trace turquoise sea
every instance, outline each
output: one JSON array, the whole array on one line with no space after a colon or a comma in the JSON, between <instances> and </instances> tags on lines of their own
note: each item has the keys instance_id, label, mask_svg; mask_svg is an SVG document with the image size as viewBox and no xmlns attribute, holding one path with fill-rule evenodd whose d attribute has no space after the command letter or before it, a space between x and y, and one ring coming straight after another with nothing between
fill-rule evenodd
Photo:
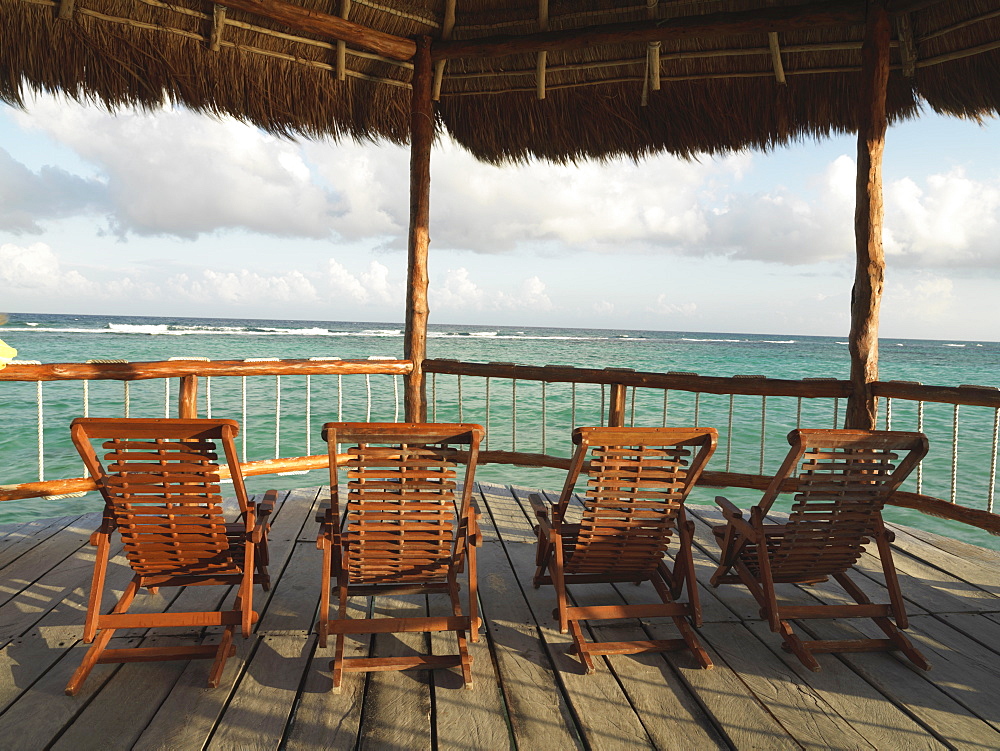
<instances>
[{"instance_id":1,"label":"turquoise sea","mask_svg":"<svg viewBox=\"0 0 1000 751\"><path fill-rule=\"evenodd\" d=\"M627 368L654 372L682 371L711 376L760 375L775 378L848 377L849 365L846 338L749 334L431 324L428 341L428 357L480 362ZM153 361L174 357L219 359L336 357L347 359L403 356L401 323L51 315L9 313L0 338L18 350L18 359L45 362L79 362L95 359ZM279 408L274 407L275 378L240 393L240 379L213 379L213 416L241 419L243 398L255 416L247 421L246 460L275 456L275 414L282 422L280 455L301 454L308 432L311 454L324 452L317 426L330 419L393 419L402 383L387 376L348 376L336 384L315 376L310 388L311 421L303 423L304 377L281 378ZM946 386L969 384L993 386L1000 380L1000 342L881 340L881 380L906 380ZM577 424L593 424L600 407L599 387L572 395L552 385L546 393L544 421L538 384L522 384L516 396L518 450L535 451L545 442L550 453L567 453L553 447L568 440L570 400ZM35 384L0 382L0 411L6 429L0 433L0 485L38 480L37 391ZM44 383L42 461L46 480L82 474L65 429L71 419L83 413L82 383ZM958 490L959 502L984 509L995 411L962 407ZM767 404L765 471L775 470L787 447L781 437L800 420L803 427L833 427L833 419L843 419L844 404L799 407L794 399L771 398ZM953 407L927 404L923 427L932 439L932 455L925 463L922 492L948 499L950 490ZM729 397L705 396L696 404L691 395L671 393L669 424L691 424L697 411L699 424L726 428ZM86 498L9 502L0 509L0 523L95 509L97 500ZM479 479L559 490L562 475L556 471L487 465L478 474ZM890 518L999 549L1000 538L902 509L889 509ZM163 416L165 403L176 410L161 381L132 382L128 396L131 416ZM512 386L493 383L490 430L494 448L509 448L511 429L501 407L510 412ZM122 415L123 384L94 382L87 393L89 414ZM457 420L455 378L441 376L430 387L439 405L431 411L438 420ZM721 446L709 467L757 472L760 440L752 438L753 450L726 458ZM735 431L761 431L761 398L738 397ZM251 489L322 485L325 471L300 475L252 479ZM635 424L661 424L663 396L645 394L637 399ZM483 421L484 385L465 383L463 419ZM915 430L915 408L894 405L892 428ZM735 489L726 493L743 506L753 504L755 492ZM709 503L716 492L706 489L694 501Z\"/></svg>"}]
</instances>

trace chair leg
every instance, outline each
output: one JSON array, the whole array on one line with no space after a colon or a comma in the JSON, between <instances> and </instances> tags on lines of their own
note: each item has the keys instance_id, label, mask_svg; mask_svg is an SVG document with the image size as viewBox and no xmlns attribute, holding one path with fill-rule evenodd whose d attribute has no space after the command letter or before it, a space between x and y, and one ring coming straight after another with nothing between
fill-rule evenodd
<instances>
[{"instance_id":1,"label":"chair leg","mask_svg":"<svg viewBox=\"0 0 1000 751\"><path fill-rule=\"evenodd\" d=\"M572 636L574 643L571 650L576 652L579 656L584 665L587 674L593 674L596 670L592 655L588 652L587 643L584 637L578 621L573 620L569 622L569 630Z\"/></svg>"},{"instance_id":2,"label":"chair leg","mask_svg":"<svg viewBox=\"0 0 1000 751\"><path fill-rule=\"evenodd\" d=\"M329 541L324 540L322 544L321 598L319 609L319 619L317 624L318 644L319 648L326 648L329 630L330 597L332 584L331 580L332 554L332 547Z\"/></svg>"},{"instance_id":3,"label":"chair leg","mask_svg":"<svg viewBox=\"0 0 1000 751\"><path fill-rule=\"evenodd\" d=\"M552 553L552 547L544 538L544 534L540 527L536 526L535 531L538 536L536 556L536 569L532 581L533 588L538 589L541 585L541 580L551 563Z\"/></svg>"},{"instance_id":4,"label":"chair leg","mask_svg":"<svg viewBox=\"0 0 1000 751\"><path fill-rule=\"evenodd\" d=\"M550 564L550 569L557 598L557 612L556 616L558 620L560 633L568 633L569 623L567 612L567 594L563 570L563 553L561 539L557 537L555 542L554 559Z\"/></svg>"},{"instance_id":5,"label":"chair leg","mask_svg":"<svg viewBox=\"0 0 1000 751\"><path fill-rule=\"evenodd\" d=\"M244 638L249 638L253 628L253 594L255 565L254 560L254 546L248 542L245 546L245 557L243 575L236 601L236 607L241 613L241 633Z\"/></svg>"},{"instance_id":6,"label":"chair leg","mask_svg":"<svg viewBox=\"0 0 1000 751\"><path fill-rule=\"evenodd\" d=\"M897 626L901 629L908 629L908 620L900 586L897 577L890 545L889 536L880 519L876 531L875 539L893 614Z\"/></svg>"},{"instance_id":7,"label":"chair leg","mask_svg":"<svg viewBox=\"0 0 1000 751\"><path fill-rule=\"evenodd\" d=\"M342 684L344 668L344 657L345 635L337 633L335 640L335 649L334 658L331 662L331 666L333 682L332 692L336 694L340 694L342 690Z\"/></svg>"},{"instance_id":8,"label":"chair leg","mask_svg":"<svg viewBox=\"0 0 1000 751\"><path fill-rule=\"evenodd\" d=\"M930 670L931 666L924 656L900 630L904 626L900 624L899 613L903 612L903 623L906 623L905 611L902 611L901 594L900 601L892 603L892 610L896 620L895 624L887 617L876 617L872 619L899 651L903 652L914 664L924 670ZM845 573L834 574L835 580L860 604L870 604L871 600L863 592ZM887 577L890 569L892 573L892 580L895 581L895 572L890 563L890 568L884 567ZM892 588L890 587L890 599L892 599ZM898 582L896 588L898 592Z\"/></svg>"},{"instance_id":9,"label":"chair leg","mask_svg":"<svg viewBox=\"0 0 1000 751\"><path fill-rule=\"evenodd\" d=\"M220 685L221 679L227 660L235 651L234 645L232 644L234 627L230 625L225 628L209 674L208 685L211 688L216 688Z\"/></svg>"},{"instance_id":10,"label":"chair leg","mask_svg":"<svg viewBox=\"0 0 1000 751\"><path fill-rule=\"evenodd\" d=\"M97 663L101 654L106 647L114 633L114 629L106 629L100 632L85 655L81 664L73 674L65 689L65 694L69 696L75 696L90 673Z\"/></svg>"},{"instance_id":11,"label":"chair leg","mask_svg":"<svg viewBox=\"0 0 1000 751\"><path fill-rule=\"evenodd\" d=\"M817 672L822 669L815 657L798 636L794 632L790 624L784 620L779 620L779 627L776 631L782 636L784 644L784 648L796 655L803 664L812 671Z\"/></svg>"},{"instance_id":12,"label":"chair leg","mask_svg":"<svg viewBox=\"0 0 1000 751\"><path fill-rule=\"evenodd\" d=\"M713 668L714 664L707 652L702 646L694 630L685 616L671 616L674 623L687 647L692 653L699 665L705 669ZM661 561L656 572L648 579L665 604L672 604L674 600L669 584L670 580L664 576L666 565ZM694 607L689 598L687 608L688 616L694 621ZM676 564L674 574L678 574Z\"/></svg>"},{"instance_id":13,"label":"chair leg","mask_svg":"<svg viewBox=\"0 0 1000 751\"><path fill-rule=\"evenodd\" d=\"M468 651L466 631L458 628L455 633L457 638L459 655L465 688L470 690L473 686L473 680L471 670L472 659ZM449 587L448 592L452 607L452 614L456 617L463 617L456 572L453 572L449 577ZM470 626L473 636L477 638L476 627L476 617L470 617ZM470 564L470 575L474 573L474 559L471 555L468 560ZM470 592L470 600L473 593ZM470 611L472 606L470 602Z\"/></svg>"},{"instance_id":14,"label":"chair leg","mask_svg":"<svg viewBox=\"0 0 1000 751\"><path fill-rule=\"evenodd\" d=\"M472 643L477 643L479 639L478 592L477 563L475 547L470 544L468 555L468 580L469 594L468 592L469 603L468 608L470 620L470 635Z\"/></svg>"},{"instance_id":15,"label":"chair leg","mask_svg":"<svg viewBox=\"0 0 1000 751\"><path fill-rule=\"evenodd\" d=\"M93 668L99 661L100 656L117 629L109 627L101 628L101 615L99 611L92 614L88 609L88 615L84 633L84 642L87 643L86 635L89 628L93 629L95 633L91 639L93 643L80 666L74 673L65 689L66 694L72 696L76 694ZM121 614L126 612L133 601L139 587L140 577L136 575L129 582L115 606L111 609L111 614ZM96 599L98 607L101 599L99 593ZM94 593L92 592L90 601L94 602ZM99 579L95 570L95 582ZM103 573L100 578L103 583Z\"/></svg>"},{"instance_id":16,"label":"chair leg","mask_svg":"<svg viewBox=\"0 0 1000 751\"><path fill-rule=\"evenodd\" d=\"M464 682L464 688L469 689L473 689L473 678L471 670L472 658L469 654L466 635L465 631L459 629L456 633L462 673Z\"/></svg>"},{"instance_id":17,"label":"chair leg","mask_svg":"<svg viewBox=\"0 0 1000 751\"><path fill-rule=\"evenodd\" d=\"M345 637L344 633L338 633L336 637L334 658L330 664L333 676L333 693L341 693L344 668L344 659ZM348 589L346 583L342 582L343 577L338 577L338 593L339 597L338 620L347 619Z\"/></svg>"},{"instance_id":18,"label":"chair leg","mask_svg":"<svg viewBox=\"0 0 1000 751\"><path fill-rule=\"evenodd\" d=\"M692 621L695 627L702 627L702 616L700 602L700 594L696 577L692 550L693 546L694 523L690 521L684 521L679 532L681 545L678 554L678 560L675 564L673 573L675 580L671 593L675 599L681 595L683 588L687 586L687 597L690 605Z\"/></svg>"},{"instance_id":19,"label":"chair leg","mask_svg":"<svg viewBox=\"0 0 1000 751\"><path fill-rule=\"evenodd\" d=\"M102 610L103 590L106 576L109 554L109 535L105 533L99 533L97 539L97 548L95 558L95 564L88 604L88 609L84 626L83 639L84 643L92 643L97 633L97 620Z\"/></svg>"}]
</instances>

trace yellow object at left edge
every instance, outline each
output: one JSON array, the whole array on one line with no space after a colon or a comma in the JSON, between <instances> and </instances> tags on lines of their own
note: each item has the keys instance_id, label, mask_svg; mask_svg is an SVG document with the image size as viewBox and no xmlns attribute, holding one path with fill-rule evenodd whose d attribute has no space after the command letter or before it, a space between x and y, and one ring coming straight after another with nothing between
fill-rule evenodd
<instances>
[{"instance_id":1,"label":"yellow object at left edge","mask_svg":"<svg viewBox=\"0 0 1000 751\"><path fill-rule=\"evenodd\" d=\"M1 340L0 341L0 369L3 369L9 361L13 359L17 354L17 350L8 345Z\"/></svg>"}]
</instances>

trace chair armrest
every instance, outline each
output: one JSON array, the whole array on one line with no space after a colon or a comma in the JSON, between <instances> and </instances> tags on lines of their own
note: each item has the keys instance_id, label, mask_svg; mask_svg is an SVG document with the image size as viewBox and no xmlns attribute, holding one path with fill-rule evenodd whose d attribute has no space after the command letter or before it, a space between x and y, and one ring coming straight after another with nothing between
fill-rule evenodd
<instances>
[{"instance_id":1,"label":"chair armrest","mask_svg":"<svg viewBox=\"0 0 1000 751\"><path fill-rule=\"evenodd\" d=\"M725 497L721 496L717 496L715 499L716 504L722 509L725 518L730 519L734 517L737 518L742 518L743 511Z\"/></svg>"},{"instance_id":2,"label":"chair armrest","mask_svg":"<svg viewBox=\"0 0 1000 751\"><path fill-rule=\"evenodd\" d=\"M103 517L99 528L92 533L89 538L89 545L96 547L98 544L98 540L101 535L105 535L109 537L115 531L116 527L114 518L106 512Z\"/></svg>"},{"instance_id":3,"label":"chair armrest","mask_svg":"<svg viewBox=\"0 0 1000 751\"><path fill-rule=\"evenodd\" d=\"M263 539L269 529L270 525L269 518L274 509L278 491L274 489L267 490L262 500L256 504L254 511L254 527L248 531L250 540L255 543L260 543Z\"/></svg>"},{"instance_id":4,"label":"chair armrest","mask_svg":"<svg viewBox=\"0 0 1000 751\"><path fill-rule=\"evenodd\" d=\"M331 509L327 507L315 515L315 519L319 526L317 534L317 548L322 549L324 544L324 540L329 542L334 548L339 548L341 543L341 520L333 517L331 513Z\"/></svg>"},{"instance_id":5,"label":"chair armrest","mask_svg":"<svg viewBox=\"0 0 1000 751\"><path fill-rule=\"evenodd\" d=\"M544 503L538 494L530 494L528 499L538 522L536 529L540 536L542 535L546 538L551 537L552 527L548 508Z\"/></svg>"},{"instance_id":6,"label":"chair armrest","mask_svg":"<svg viewBox=\"0 0 1000 751\"><path fill-rule=\"evenodd\" d=\"M740 534L752 540L757 540L757 534L753 527L743 518L743 511L725 497L718 496L715 500L722 510L724 516L729 524Z\"/></svg>"},{"instance_id":7,"label":"chair armrest","mask_svg":"<svg viewBox=\"0 0 1000 751\"><path fill-rule=\"evenodd\" d=\"M265 492L264 498L257 504L257 515L258 523L266 523L269 516L273 513L277 497L278 490L271 489Z\"/></svg>"},{"instance_id":8,"label":"chair armrest","mask_svg":"<svg viewBox=\"0 0 1000 751\"><path fill-rule=\"evenodd\" d=\"M478 508L477 502L474 497L470 499L469 517L470 521L469 528L470 544L476 547L481 547L483 540L482 533L479 524L479 520L481 513Z\"/></svg>"}]
</instances>

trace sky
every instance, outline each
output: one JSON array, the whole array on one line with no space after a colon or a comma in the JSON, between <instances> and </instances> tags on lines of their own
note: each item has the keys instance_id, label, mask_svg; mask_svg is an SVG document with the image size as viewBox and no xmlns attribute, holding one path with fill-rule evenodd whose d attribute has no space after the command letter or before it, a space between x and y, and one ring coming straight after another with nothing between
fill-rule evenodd
<instances>
[{"instance_id":1,"label":"sky","mask_svg":"<svg viewBox=\"0 0 1000 751\"><path fill-rule=\"evenodd\" d=\"M0 105L0 312L171 316L401 322L404 316L409 152L397 146L279 139L244 124L176 109L115 114L52 96L38 96L22 110ZM480 164L445 137L434 146L431 180L430 321L435 323L846 336L854 268L853 222L856 142L847 136L795 144L768 153L750 152L685 161L670 156L563 167L544 163L499 167ZM884 165L887 267L880 333L882 337L1000 341L1000 122L977 123L927 114L888 132Z\"/></svg>"}]
</instances>

